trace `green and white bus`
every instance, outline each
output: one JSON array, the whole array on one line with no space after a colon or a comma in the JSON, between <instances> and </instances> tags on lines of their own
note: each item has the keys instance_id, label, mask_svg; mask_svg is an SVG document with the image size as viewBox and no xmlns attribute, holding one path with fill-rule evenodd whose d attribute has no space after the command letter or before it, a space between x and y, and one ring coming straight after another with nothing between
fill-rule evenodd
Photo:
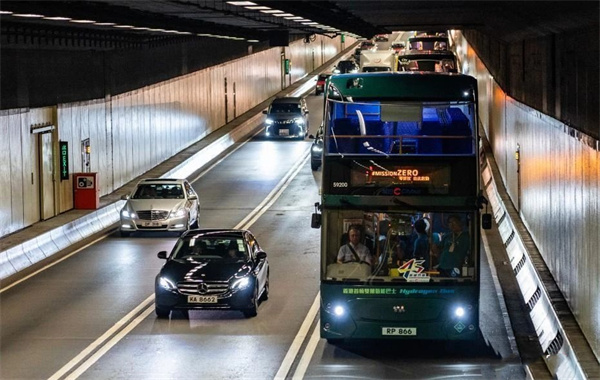
<instances>
[{"instance_id":1,"label":"green and white bus","mask_svg":"<svg viewBox=\"0 0 600 380\"><path fill-rule=\"evenodd\" d=\"M320 320L321 336L331 342L349 339L373 339L471 340L479 336L480 211L485 200L480 194L477 101L477 83L473 77L453 73L390 72L334 75L328 81L325 97L321 201L315 204L311 227L321 229L321 299ZM491 221L486 213L485 224Z\"/></svg>"}]
</instances>

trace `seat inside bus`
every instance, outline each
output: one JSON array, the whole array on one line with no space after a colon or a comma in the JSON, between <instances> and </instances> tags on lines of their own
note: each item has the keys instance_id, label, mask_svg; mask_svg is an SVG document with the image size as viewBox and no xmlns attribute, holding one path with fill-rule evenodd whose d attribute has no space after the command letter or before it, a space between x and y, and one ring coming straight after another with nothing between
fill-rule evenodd
<instances>
[{"instance_id":1,"label":"seat inside bus","mask_svg":"<svg viewBox=\"0 0 600 380\"><path fill-rule=\"evenodd\" d=\"M379 104L372 105L356 104L347 104L341 117L334 119L331 125L331 138L329 142L329 152L345 154L432 154L473 154L473 139L471 126L468 118L459 107L451 107L443 110L432 107L423 107L422 112L422 119L420 123L416 121L382 121Z\"/></svg>"}]
</instances>

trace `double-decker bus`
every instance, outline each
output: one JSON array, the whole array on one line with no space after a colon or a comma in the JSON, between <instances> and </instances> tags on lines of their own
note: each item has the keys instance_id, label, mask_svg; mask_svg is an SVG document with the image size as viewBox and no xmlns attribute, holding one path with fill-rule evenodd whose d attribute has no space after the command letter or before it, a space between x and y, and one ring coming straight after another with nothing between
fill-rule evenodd
<instances>
[{"instance_id":1,"label":"double-decker bus","mask_svg":"<svg viewBox=\"0 0 600 380\"><path fill-rule=\"evenodd\" d=\"M321 229L321 298L320 321L321 336L331 342L361 338L397 339L470 340L479 336L480 210L485 200L480 194L477 104L477 82L472 76L453 73L391 72L333 75L326 86L325 97L321 200L315 204L311 227Z\"/></svg>"}]
</instances>

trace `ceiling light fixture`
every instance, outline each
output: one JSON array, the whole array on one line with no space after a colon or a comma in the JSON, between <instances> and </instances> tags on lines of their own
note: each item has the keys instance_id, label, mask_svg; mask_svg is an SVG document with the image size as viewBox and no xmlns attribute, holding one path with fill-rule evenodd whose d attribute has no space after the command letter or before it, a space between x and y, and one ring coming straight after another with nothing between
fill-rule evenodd
<instances>
[{"instance_id":1,"label":"ceiling light fixture","mask_svg":"<svg viewBox=\"0 0 600 380\"><path fill-rule=\"evenodd\" d=\"M249 6L256 5L256 3L249 1L227 1L227 3L232 5L239 6Z\"/></svg>"},{"instance_id":2,"label":"ceiling light fixture","mask_svg":"<svg viewBox=\"0 0 600 380\"><path fill-rule=\"evenodd\" d=\"M79 19L71 19L73 20L69 20L69 22L81 24L92 24L96 22L95 20Z\"/></svg>"},{"instance_id":3,"label":"ceiling light fixture","mask_svg":"<svg viewBox=\"0 0 600 380\"><path fill-rule=\"evenodd\" d=\"M58 16L54 16L56 17L42 17L46 20L57 21L67 21L71 20L71 18Z\"/></svg>"},{"instance_id":4,"label":"ceiling light fixture","mask_svg":"<svg viewBox=\"0 0 600 380\"><path fill-rule=\"evenodd\" d=\"M41 18L45 17L43 15L35 14L17 14L13 13L12 16L16 17L29 18Z\"/></svg>"},{"instance_id":5,"label":"ceiling light fixture","mask_svg":"<svg viewBox=\"0 0 600 380\"><path fill-rule=\"evenodd\" d=\"M265 6L247 6L244 8L251 10L269 10L272 8Z\"/></svg>"}]
</instances>

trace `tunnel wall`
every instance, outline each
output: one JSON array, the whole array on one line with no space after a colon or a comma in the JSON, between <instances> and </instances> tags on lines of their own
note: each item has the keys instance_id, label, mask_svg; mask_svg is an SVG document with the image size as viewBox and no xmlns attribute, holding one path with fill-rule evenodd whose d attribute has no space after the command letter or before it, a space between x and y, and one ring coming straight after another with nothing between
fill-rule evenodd
<instances>
[{"instance_id":1,"label":"tunnel wall","mask_svg":"<svg viewBox=\"0 0 600 380\"><path fill-rule=\"evenodd\" d=\"M598 67L600 60L600 31L597 24L595 27L564 32L557 32L535 38L506 43L494 38L494 36L481 33L475 30L468 30L464 32L476 53L483 60L500 88L516 100L598 140L600 136L600 74Z\"/></svg>"},{"instance_id":2,"label":"tunnel wall","mask_svg":"<svg viewBox=\"0 0 600 380\"><path fill-rule=\"evenodd\" d=\"M85 171L98 172L100 196L108 194L189 146L275 94L331 59L356 41L348 37L343 44L339 38L318 37L306 44L302 39L287 46L268 49L175 78L116 95L96 99L31 108L26 107L0 111L0 135L7 137L0 140L0 160L7 164L0 166L0 187L11 191L0 192L0 237L73 208L73 192L72 173ZM40 164L38 142L42 133L32 133L35 127L50 128L54 152L50 164L55 168L50 183L45 186L40 185L44 165ZM68 168L70 175L67 180L61 180L57 170L60 166L58 149L59 141L68 142ZM89 138L91 151L89 168L83 165L81 143ZM291 59L292 69L289 75L283 75L282 58Z\"/></svg>"},{"instance_id":3,"label":"tunnel wall","mask_svg":"<svg viewBox=\"0 0 600 380\"><path fill-rule=\"evenodd\" d=\"M600 272L600 178L600 145L598 140L586 135L564 123L522 103L506 93L498 83L484 62L461 35L456 34L457 48L463 62L463 72L478 78L479 100L481 125L491 145L505 187L514 205L553 276L598 360L600 356L600 282L597 277ZM516 156L517 146L519 150L518 161Z\"/></svg>"}]
</instances>

